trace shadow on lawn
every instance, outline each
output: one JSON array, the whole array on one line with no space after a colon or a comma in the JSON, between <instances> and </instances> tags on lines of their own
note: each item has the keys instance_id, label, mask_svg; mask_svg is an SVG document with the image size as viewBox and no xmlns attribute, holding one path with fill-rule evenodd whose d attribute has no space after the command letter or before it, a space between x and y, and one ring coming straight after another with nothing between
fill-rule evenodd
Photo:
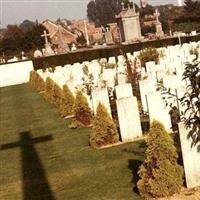
<instances>
[{"instance_id":1,"label":"shadow on lawn","mask_svg":"<svg viewBox=\"0 0 200 200\"><path fill-rule=\"evenodd\" d=\"M22 159L22 174L23 184L24 200L55 200L55 198L49 186L48 181L46 177L45 171L43 167L40 159L34 146L34 144L49 141L53 139L51 135L44 136L35 138L32 138L32 136L30 132L22 132L24 133L20 133L20 141L18 142L2 145L0 146L0 150L5 150L14 148L19 147L21 148Z\"/></svg>"},{"instance_id":2,"label":"shadow on lawn","mask_svg":"<svg viewBox=\"0 0 200 200\"><path fill-rule=\"evenodd\" d=\"M137 183L139 179L138 173L139 169L139 168L143 162L139 160L134 160L130 159L132 160L128 160L128 165L129 163L128 167L132 172L133 178L132 176L132 181L135 185L135 187L133 189L134 193L140 194L139 193L137 186Z\"/></svg>"}]
</instances>

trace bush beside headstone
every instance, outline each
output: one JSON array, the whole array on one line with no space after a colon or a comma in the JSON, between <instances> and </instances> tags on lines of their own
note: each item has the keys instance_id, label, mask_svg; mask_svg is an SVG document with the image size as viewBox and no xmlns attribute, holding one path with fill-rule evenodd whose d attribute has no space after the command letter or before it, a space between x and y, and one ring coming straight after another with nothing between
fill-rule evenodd
<instances>
[{"instance_id":1,"label":"bush beside headstone","mask_svg":"<svg viewBox=\"0 0 200 200\"><path fill-rule=\"evenodd\" d=\"M94 116L93 123L92 131L90 137L90 142L91 146L99 148L97 147L100 147L105 146L111 144L113 144L119 141L119 135L117 131L117 128L106 108L103 104L99 103L98 107L97 108L96 115Z\"/></svg>"},{"instance_id":2,"label":"bush beside headstone","mask_svg":"<svg viewBox=\"0 0 200 200\"><path fill-rule=\"evenodd\" d=\"M137 185L140 193L142 197L146 199L163 197L172 195L176 193L180 192L183 182L183 170L181 166L177 164L177 160L178 156L173 141L170 136L166 131L164 127L160 122L154 121L151 126L150 131L147 138L147 144L146 157L143 164L142 164L138 173L141 179L138 181Z\"/></svg>"}]
</instances>

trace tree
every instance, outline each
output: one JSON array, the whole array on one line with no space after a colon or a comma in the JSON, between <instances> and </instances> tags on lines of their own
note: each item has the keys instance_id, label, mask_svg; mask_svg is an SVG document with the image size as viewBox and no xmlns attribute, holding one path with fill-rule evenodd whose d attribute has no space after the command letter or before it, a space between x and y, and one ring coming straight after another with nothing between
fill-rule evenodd
<instances>
[{"instance_id":1,"label":"tree","mask_svg":"<svg viewBox=\"0 0 200 200\"><path fill-rule=\"evenodd\" d=\"M146 199L163 197L172 195L180 191L183 183L183 170L181 166L177 164L177 160L178 156L173 141L170 136L166 131L163 125L157 121L153 121L150 131L147 137L147 149L145 153L145 158L144 162L140 167L138 174L139 174L140 179L137 184L140 193L142 197Z\"/></svg>"},{"instance_id":2,"label":"tree","mask_svg":"<svg viewBox=\"0 0 200 200\"><path fill-rule=\"evenodd\" d=\"M74 107L75 121L83 125L84 126L90 126L92 122L92 113L86 98L81 91L78 91L76 95L75 103Z\"/></svg>"},{"instance_id":3,"label":"tree","mask_svg":"<svg viewBox=\"0 0 200 200\"><path fill-rule=\"evenodd\" d=\"M119 137L116 126L104 105L100 103L97 108L96 115L94 116L93 123L92 131L90 135L90 145L94 147L99 147L104 146L109 144L113 144L119 141Z\"/></svg>"},{"instance_id":4,"label":"tree","mask_svg":"<svg viewBox=\"0 0 200 200\"><path fill-rule=\"evenodd\" d=\"M21 26L12 25L8 25L4 35L0 42L0 50L6 53L14 52L16 55L16 52L25 51L35 50L36 48L40 48L44 46L44 39L40 37L45 29L41 24L33 23L32 21L31 25L27 20L21 24Z\"/></svg>"},{"instance_id":5,"label":"tree","mask_svg":"<svg viewBox=\"0 0 200 200\"><path fill-rule=\"evenodd\" d=\"M122 0L92 0L94 1L90 1L87 6L87 14L89 21L94 22L96 26L107 26L108 23L111 23L116 22L115 15L119 14L119 13L121 10L121 4ZM123 0L125 3L126 8L127 6L128 0ZM136 11L140 10L139 9L139 8L136 4Z\"/></svg>"},{"instance_id":6,"label":"tree","mask_svg":"<svg viewBox=\"0 0 200 200\"><path fill-rule=\"evenodd\" d=\"M85 45L87 41L86 40L83 34L83 32L79 37L78 35L77 41L79 44L84 45Z\"/></svg>"},{"instance_id":7,"label":"tree","mask_svg":"<svg viewBox=\"0 0 200 200\"><path fill-rule=\"evenodd\" d=\"M184 7L186 11L191 12L196 10L199 3L199 2L192 0L185 0L184 4L185 2L185 7Z\"/></svg>"},{"instance_id":8,"label":"tree","mask_svg":"<svg viewBox=\"0 0 200 200\"><path fill-rule=\"evenodd\" d=\"M67 85L64 85L63 88L62 97L61 101L60 112L62 117L66 117L72 115L73 115L73 110L75 99L72 93Z\"/></svg>"},{"instance_id":9,"label":"tree","mask_svg":"<svg viewBox=\"0 0 200 200\"><path fill-rule=\"evenodd\" d=\"M183 76L183 80L187 80L187 86L186 91L183 97L179 97L175 94L169 89L160 84L160 88L162 92L162 94L166 96L168 97L164 97L162 98L166 99L166 104L169 98L171 99L174 98L174 102L179 102L184 109L184 112L182 113L179 112L182 121L184 122L185 126L189 131L188 138L192 138L192 142L191 146L197 146L198 151L200 152L200 63L199 61L195 61L192 63L186 63L185 72L184 70ZM174 105L169 105L172 106Z\"/></svg>"}]
</instances>

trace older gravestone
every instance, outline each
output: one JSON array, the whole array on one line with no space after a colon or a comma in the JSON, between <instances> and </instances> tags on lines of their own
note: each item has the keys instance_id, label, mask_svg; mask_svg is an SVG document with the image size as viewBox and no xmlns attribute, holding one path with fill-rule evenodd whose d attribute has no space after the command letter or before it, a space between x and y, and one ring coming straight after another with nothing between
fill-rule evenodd
<instances>
[{"instance_id":1,"label":"older gravestone","mask_svg":"<svg viewBox=\"0 0 200 200\"><path fill-rule=\"evenodd\" d=\"M137 100L136 97L127 97L125 98L117 99L117 110L119 123L120 129L121 138L123 142L133 141L136 138L142 136L142 130L141 126L139 113Z\"/></svg>"},{"instance_id":2,"label":"older gravestone","mask_svg":"<svg viewBox=\"0 0 200 200\"><path fill-rule=\"evenodd\" d=\"M181 141L182 156L183 158L184 168L186 179L186 183L188 188L191 188L195 187L200 186L200 152L197 151L197 147L195 146L191 147L191 144L192 140L187 138L189 132L190 131L186 129L183 123L179 123L180 143Z\"/></svg>"},{"instance_id":3,"label":"older gravestone","mask_svg":"<svg viewBox=\"0 0 200 200\"><path fill-rule=\"evenodd\" d=\"M164 36L164 32L163 31L161 22L159 20L160 12L159 14L158 9L156 9L156 11L154 15L156 18L156 35L159 37L163 37Z\"/></svg>"}]
</instances>

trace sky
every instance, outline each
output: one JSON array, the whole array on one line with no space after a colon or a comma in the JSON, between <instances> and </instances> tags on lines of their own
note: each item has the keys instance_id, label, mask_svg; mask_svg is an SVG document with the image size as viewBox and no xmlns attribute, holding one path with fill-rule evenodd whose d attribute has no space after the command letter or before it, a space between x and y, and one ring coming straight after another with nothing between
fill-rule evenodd
<instances>
[{"instance_id":1,"label":"sky","mask_svg":"<svg viewBox=\"0 0 200 200\"><path fill-rule=\"evenodd\" d=\"M55 20L59 18L65 18L70 20L77 19L81 19L86 18L87 14L87 5L90 0L0 0L0 24L1 28L5 28L8 24L18 24L22 22L23 20L28 19L34 21L38 19L39 23L47 19ZM177 0L149 0L149 4L155 5L158 4L166 4L172 3L177 4ZM136 0L137 4L140 0Z\"/></svg>"}]
</instances>

